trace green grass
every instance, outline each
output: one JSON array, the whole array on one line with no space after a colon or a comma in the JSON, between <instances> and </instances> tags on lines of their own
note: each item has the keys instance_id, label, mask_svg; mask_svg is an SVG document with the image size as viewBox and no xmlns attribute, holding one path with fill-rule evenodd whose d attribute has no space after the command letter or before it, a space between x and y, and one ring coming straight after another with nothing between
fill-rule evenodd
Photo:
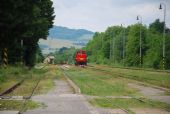
<instances>
[{"instance_id":1,"label":"green grass","mask_svg":"<svg viewBox=\"0 0 170 114\"><path fill-rule=\"evenodd\" d=\"M103 66L97 66L97 68L105 70L111 73L112 73L113 76L117 76L118 77L119 75L126 78L136 80L138 81L147 83L152 84L158 86L164 87L166 88L170 88L170 73L162 72L151 71L139 70L124 69L118 68L114 68Z\"/></svg>"},{"instance_id":2,"label":"green grass","mask_svg":"<svg viewBox=\"0 0 170 114\"><path fill-rule=\"evenodd\" d=\"M116 99L109 99L109 101L105 99L94 99L90 101L90 103L98 107L113 108L113 109L121 107L122 108L128 109L135 108L157 108L164 109L168 111L170 111L170 104L168 104L160 102L150 100L146 99L143 100L146 102L141 102L141 101L134 99L122 99L118 98Z\"/></svg>"},{"instance_id":3,"label":"green grass","mask_svg":"<svg viewBox=\"0 0 170 114\"><path fill-rule=\"evenodd\" d=\"M62 78L60 74L61 74L60 70L55 67L57 66L53 66L51 65L46 67L42 69L33 69L29 70L23 67L17 66L19 67L14 67L10 66L6 69L0 69L0 75L2 80L0 80L0 92L1 92L10 87L17 82L25 77L26 77L26 79L23 83L22 85L21 85L12 92L6 96L29 96L31 93L33 89L39 78L42 78L39 84L36 89L34 94L42 94L46 93L54 87L54 80ZM20 100L0 100L0 110L20 110L22 106L24 101ZM26 105L26 106L25 110L38 108L39 107L43 105L33 101L29 100Z\"/></svg>"},{"instance_id":4,"label":"green grass","mask_svg":"<svg viewBox=\"0 0 170 114\"><path fill-rule=\"evenodd\" d=\"M26 68L22 67L14 67L10 66L6 69L0 69L0 73L1 71L3 74L3 81L0 82L0 93L10 87L14 84L16 83L25 77L26 77L26 80L17 88L11 93L7 95L10 96L28 96L30 95L32 90L39 79L40 78L42 78L37 88L36 89L35 94L40 94L48 92L54 85L54 79L58 78L59 77L56 72L58 71L58 72L60 71L55 69L57 68L53 66L47 66L42 69L35 69L27 70Z\"/></svg>"},{"instance_id":5,"label":"green grass","mask_svg":"<svg viewBox=\"0 0 170 114\"><path fill-rule=\"evenodd\" d=\"M49 65L48 69L48 73L47 71L46 73L43 79L42 79L37 87L35 94L42 94L46 93L50 90L55 86L54 80L58 79L62 79L63 77L61 74L61 72L58 67L51 66L51 68Z\"/></svg>"},{"instance_id":6,"label":"green grass","mask_svg":"<svg viewBox=\"0 0 170 114\"><path fill-rule=\"evenodd\" d=\"M113 74L91 69L90 68L86 68L72 67L71 69L66 71L69 76L80 88L82 93L89 95L97 96L101 96L101 98L98 98L90 100L90 103L96 106L100 107L115 108L119 108L117 109L123 108L127 110L132 114L134 114L135 113L131 110L134 108L155 108L164 109L168 111L170 111L170 104L168 104L151 100L147 99L142 99L146 102L142 102L138 100L134 99L128 99L114 98L116 99L111 98L107 99L102 97L103 96L137 96L141 95L137 90L130 88L127 84L129 83L136 82L136 81L125 78L121 78L113 73ZM124 73L126 72L120 71L118 72L120 73ZM132 70L132 74L135 75L137 75L133 72ZM111 69L106 69L109 70L113 70ZM108 72L112 72L114 71L110 71Z\"/></svg>"},{"instance_id":7,"label":"green grass","mask_svg":"<svg viewBox=\"0 0 170 114\"><path fill-rule=\"evenodd\" d=\"M27 75L29 71L24 68L20 67L14 67L10 66L6 69L2 68L0 70L0 92L1 92L12 86L12 85L16 83L22 79L23 79L26 73Z\"/></svg>"},{"instance_id":8,"label":"green grass","mask_svg":"<svg viewBox=\"0 0 170 114\"><path fill-rule=\"evenodd\" d=\"M100 96L122 96L135 95L139 95L139 93L134 89L128 87L127 84L128 83L127 80L123 80L118 78L115 78L112 76L101 72L89 70L90 69L77 68L73 69L75 68L72 69L66 72L68 73L70 78L80 87L82 93L89 95Z\"/></svg>"},{"instance_id":9,"label":"green grass","mask_svg":"<svg viewBox=\"0 0 170 114\"><path fill-rule=\"evenodd\" d=\"M0 83L0 92L8 88L20 80L24 78L22 77L26 77L26 79L23 83L22 85L17 88L11 93L6 96L28 96L31 94L32 90L37 82L39 78L42 78L40 82L35 91L34 95L37 94L42 94L46 93L54 87L54 80L56 79L60 79L61 77L61 73L59 69L58 70L56 66L52 66L46 66L45 68L41 69L34 69L28 70L22 67L13 67L11 66L6 69L0 69L1 74L3 77ZM22 105L23 105L23 101L21 100L0 100L0 110L20 110ZM26 110L30 109L34 109L39 107L43 105L29 100L27 103L26 108Z\"/></svg>"},{"instance_id":10,"label":"green grass","mask_svg":"<svg viewBox=\"0 0 170 114\"><path fill-rule=\"evenodd\" d=\"M17 111L21 109L24 102L23 100L16 100L18 101L14 100L0 100L0 111L7 110L17 110ZM41 105L41 104L30 100L27 102L26 109L26 110L30 109L34 109L40 107Z\"/></svg>"},{"instance_id":11,"label":"green grass","mask_svg":"<svg viewBox=\"0 0 170 114\"><path fill-rule=\"evenodd\" d=\"M170 92L168 91L166 91L166 93L165 91L163 95L165 95L170 96Z\"/></svg>"},{"instance_id":12,"label":"green grass","mask_svg":"<svg viewBox=\"0 0 170 114\"><path fill-rule=\"evenodd\" d=\"M0 81L1 83L5 82L10 78L15 80L18 79L23 78L23 74L26 74L28 71L25 69L21 67L14 67L10 66L6 69L2 68L0 70Z\"/></svg>"}]
</instances>

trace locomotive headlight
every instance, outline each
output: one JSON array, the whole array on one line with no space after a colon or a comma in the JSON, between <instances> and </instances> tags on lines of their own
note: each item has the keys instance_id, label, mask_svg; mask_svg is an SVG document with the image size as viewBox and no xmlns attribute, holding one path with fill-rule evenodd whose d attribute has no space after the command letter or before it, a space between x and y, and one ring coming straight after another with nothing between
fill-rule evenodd
<instances>
[{"instance_id":1,"label":"locomotive headlight","mask_svg":"<svg viewBox=\"0 0 170 114\"><path fill-rule=\"evenodd\" d=\"M84 58L80 58L80 60L84 60Z\"/></svg>"}]
</instances>

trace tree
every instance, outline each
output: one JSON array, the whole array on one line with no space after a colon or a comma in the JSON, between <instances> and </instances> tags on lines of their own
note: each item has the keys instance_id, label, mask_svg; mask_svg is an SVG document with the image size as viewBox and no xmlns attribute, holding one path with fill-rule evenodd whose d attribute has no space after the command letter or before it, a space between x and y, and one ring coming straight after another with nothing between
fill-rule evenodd
<instances>
[{"instance_id":1,"label":"tree","mask_svg":"<svg viewBox=\"0 0 170 114\"><path fill-rule=\"evenodd\" d=\"M55 51L54 55L55 59L55 63L61 64L66 63L70 64L74 64L74 56L76 52L76 49L73 47L68 48L64 47L62 48L58 51Z\"/></svg>"},{"instance_id":2,"label":"tree","mask_svg":"<svg viewBox=\"0 0 170 114\"><path fill-rule=\"evenodd\" d=\"M147 44L148 50L147 50L145 58L144 57L145 65L146 67L150 67L160 69L162 68L162 33L164 25L164 22L160 22L159 19L157 19L152 23L150 24L147 35ZM168 35L168 28L166 31L166 66L168 69L170 58L169 59L169 54L168 50L170 47L169 39L170 37Z\"/></svg>"},{"instance_id":3,"label":"tree","mask_svg":"<svg viewBox=\"0 0 170 114\"><path fill-rule=\"evenodd\" d=\"M167 69L170 69L170 29L167 30L166 39L166 45L165 43L166 47L166 64L165 64Z\"/></svg>"},{"instance_id":4,"label":"tree","mask_svg":"<svg viewBox=\"0 0 170 114\"><path fill-rule=\"evenodd\" d=\"M159 68L159 70L162 66L162 37L163 25L164 23L159 21L159 18L152 23L150 25L147 29L147 27L140 24L131 25L126 28L124 28L120 26L116 26L108 27L106 31L102 33L95 33L92 40L87 44L86 49L86 50L91 62L114 65L122 65L123 62L125 62L127 66L139 66L140 64L140 29L141 27L142 35L142 66L144 67L155 68ZM170 46L170 31L167 27L166 30L166 54L166 68L170 68L170 50L169 52ZM125 47L124 49L123 46L123 39L125 37ZM125 57L123 61L123 58L123 48L125 51Z\"/></svg>"},{"instance_id":5,"label":"tree","mask_svg":"<svg viewBox=\"0 0 170 114\"><path fill-rule=\"evenodd\" d=\"M140 34L140 26L143 26L141 27L142 35L142 59L145 54L146 50L146 27L145 27L140 24L134 24L136 25L132 25L130 28L128 35L126 47L126 64L129 66L139 66L140 62L140 37L139 38Z\"/></svg>"},{"instance_id":6,"label":"tree","mask_svg":"<svg viewBox=\"0 0 170 114\"><path fill-rule=\"evenodd\" d=\"M161 54L162 56L161 51L162 51L161 48L162 44L161 46L161 40L160 38L161 36L157 34L153 34L152 32L148 31L147 36L147 43L148 49L146 53L146 56L144 58L144 66L147 67L156 68L160 68L161 60Z\"/></svg>"},{"instance_id":7,"label":"tree","mask_svg":"<svg viewBox=\"0 0 170 114\"><path fill-rule=\"evenodd\" d=\"M159 18L158 20L157 18L154 22L149 25L149 30L150 30L155 33L156 32L162 33L164 26L164 22L160 22Z\"/></svg>"},{"instance_id":8,"label":"tree","mask_svg":"<svg viewBox=\"0 0 170 114\"><path fill-rule=\"evenodd\" d=\"M38 44L38 46L36 52L36 62L38 63L42 63L44 59L44 57L40 48Z\"/></svg>"},{"instance_id":9,"label":"tree","mask_svg":"<svg viewBox=\"0 0 170 114\"><path fill-rule=\"evenodd\" d=\"M0 45L1 52L5 47L9 49L7 50L13 50L13 52L9 51L9 58L12 64L18 61L22 53L13 53L19 48L17 47L16 49L16 45L19 46L21 45L21 40L23 40L23 47L20 47L20 50L24 50L24 60L26 65L32 67L35 63L35 57L37 45L38 40L41 38L46 38L48 34L48 29L52 27L54 17L53 12L54 14L54 9L52 6L52 1L48 0L36 0L38 1L32 0L19 0L15 1L11 0L2 0L0 6L0 15L2 16L0 19L0 30L1 34ZM16 57L16 59L11 59L12 57Z\"/></svg>"}]
</instances>

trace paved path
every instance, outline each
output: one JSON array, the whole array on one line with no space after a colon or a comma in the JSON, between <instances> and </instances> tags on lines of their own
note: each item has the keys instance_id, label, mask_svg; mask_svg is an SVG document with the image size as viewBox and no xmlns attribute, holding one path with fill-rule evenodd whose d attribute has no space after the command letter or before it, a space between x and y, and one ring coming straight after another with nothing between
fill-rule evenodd
<instances>
[{"instance_id":1,"label":"paved path","mask_svg":"<svg viewBox=\"0 0 170 114\"><path fill-rule=\"evenodd\" d=\"M0 111L0 114L18 114L18 111Z\"/></svg>"},{"instance_id":2,"label":"paved path","mask_svg":"<svg viewBox=\"0 0 170 114\"><path fill-rule=\"evenodd\" d=\"M23 114L98 114L88 103L85 98L81 95L73 94L72 88L70 87L66 81L62 80L58 80L54 82L56 85L54 89L47 94L35 96L32 99L35 101L43 103L48 106L46 107L37 109L28 111Z\"/></svg>"},{"instance_id":3,"label":"paved path","mask_svg":"<svg viewBox=\"0 0 170 114\"><path fill-rule=\"evenodd\" d=\"M119 109L99 108L95 108L93 107L88 103L83 95L74 94L72 89L65 80L56 80L55 83L56 85L53 90L52 90L46 94L43 95L33 96L32 100L43 103L47 106L46 107L42 107L38 109L32 110L30 110L26 112L23 113L26 114L126 114L125 112ZM131 86L135 87L141 91L141 93L142 93L147 96L157 97L163 93L165 93L163 91L148 87L141 87L141 85L131 84L128 85ZM170 114L170 113L163 110L157 109L130 109L137 113L138 114ZM0 111L0 114L17 114L17 112L11 111ZM166 99L168 103L170 101ZM154 99L159 99L157 98L156 98Z\"/></svg>"},{"instance_id":4,"label":"paved path","mask_svg":"<svg viewBox=\"0 0 170 114\"><path fill-rule=\"evenodd\" d=\"M135 88L139 90L140 92L141 93L145 96L151 99L156 100L162 102L164 102L170 104L170 96L168 95L164 95L165 91L151 87L140 85L132 83L129 83L128 85L133 88Z\"/></svg>"}]
</instances>

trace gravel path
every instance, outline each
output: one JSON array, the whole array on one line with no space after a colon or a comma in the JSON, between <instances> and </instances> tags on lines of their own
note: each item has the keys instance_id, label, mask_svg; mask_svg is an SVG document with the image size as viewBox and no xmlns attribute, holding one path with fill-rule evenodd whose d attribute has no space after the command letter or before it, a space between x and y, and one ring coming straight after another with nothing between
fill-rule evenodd
<instances>
[{"instance_id":1,"label":"gravel path","mask_svg":"<svg viewBox=\"0 0 170 114\"><path fill-rule=\"evenodd\" d=\"M129 83L129 85L128 83L129 87L138 89L141 94L144 94L142 95L151 99L167 103L170 103L170 96L166 96L164 95L165 91L151 87L144 86L133 83ZM137 114L170 114L170 112L168 112L162 109L156 109L152 108L154 109L148 108L137 108L133 109L130 109ZM115 109L103 108L97 108L98 112L100 112L100 114L126 114L125 112L119 109ZM85 96L89 99L95 98L95 97L97 98L98 96ZM125 98L129 98L131 97L122 96L118 96L121 97ZM112 96L113 98L115 97L113 96Z\"/></svg>"},{"instance_id":2,"label":"gravel path","mask_svg":"<svg viewBox=\"0 0 170 114\"><path fill-rule=\"evenodd\" d=\"M151 98L150 99L159 101L163 102L168 103L170 104L170 96L166 95L164 95L165 91L151 87L140 85L133 83L129 83L128 85L133 88L135 88L139 90L141 94L142 93L145 97Z\"/></svg>"},{"instance_id":3,"label":"gravel path","mask_svg":"<svg viewBox=\"0 0 170 114\"><path fill-rule=\"evenodd\" d=\"M0 114L18 114L18 111L0 111Z\"/></svg>"},{"instance_id":4,"label":"gravel path","mask_svg":"<svg viewBox=\"0 0 170 114\"><path fill-rule=\"evenodd\" d=\"M55 83L56 84L55 88L48 93L49 94L34 96L32 99L35 101L43 103L48 106L46 107L37 109L28 111L23 114L98 114L88 103L85 98L81 95L73 94L72 88L70 87L66 81L62 80L56 80Z\"/></svg>"}]
</instances>

